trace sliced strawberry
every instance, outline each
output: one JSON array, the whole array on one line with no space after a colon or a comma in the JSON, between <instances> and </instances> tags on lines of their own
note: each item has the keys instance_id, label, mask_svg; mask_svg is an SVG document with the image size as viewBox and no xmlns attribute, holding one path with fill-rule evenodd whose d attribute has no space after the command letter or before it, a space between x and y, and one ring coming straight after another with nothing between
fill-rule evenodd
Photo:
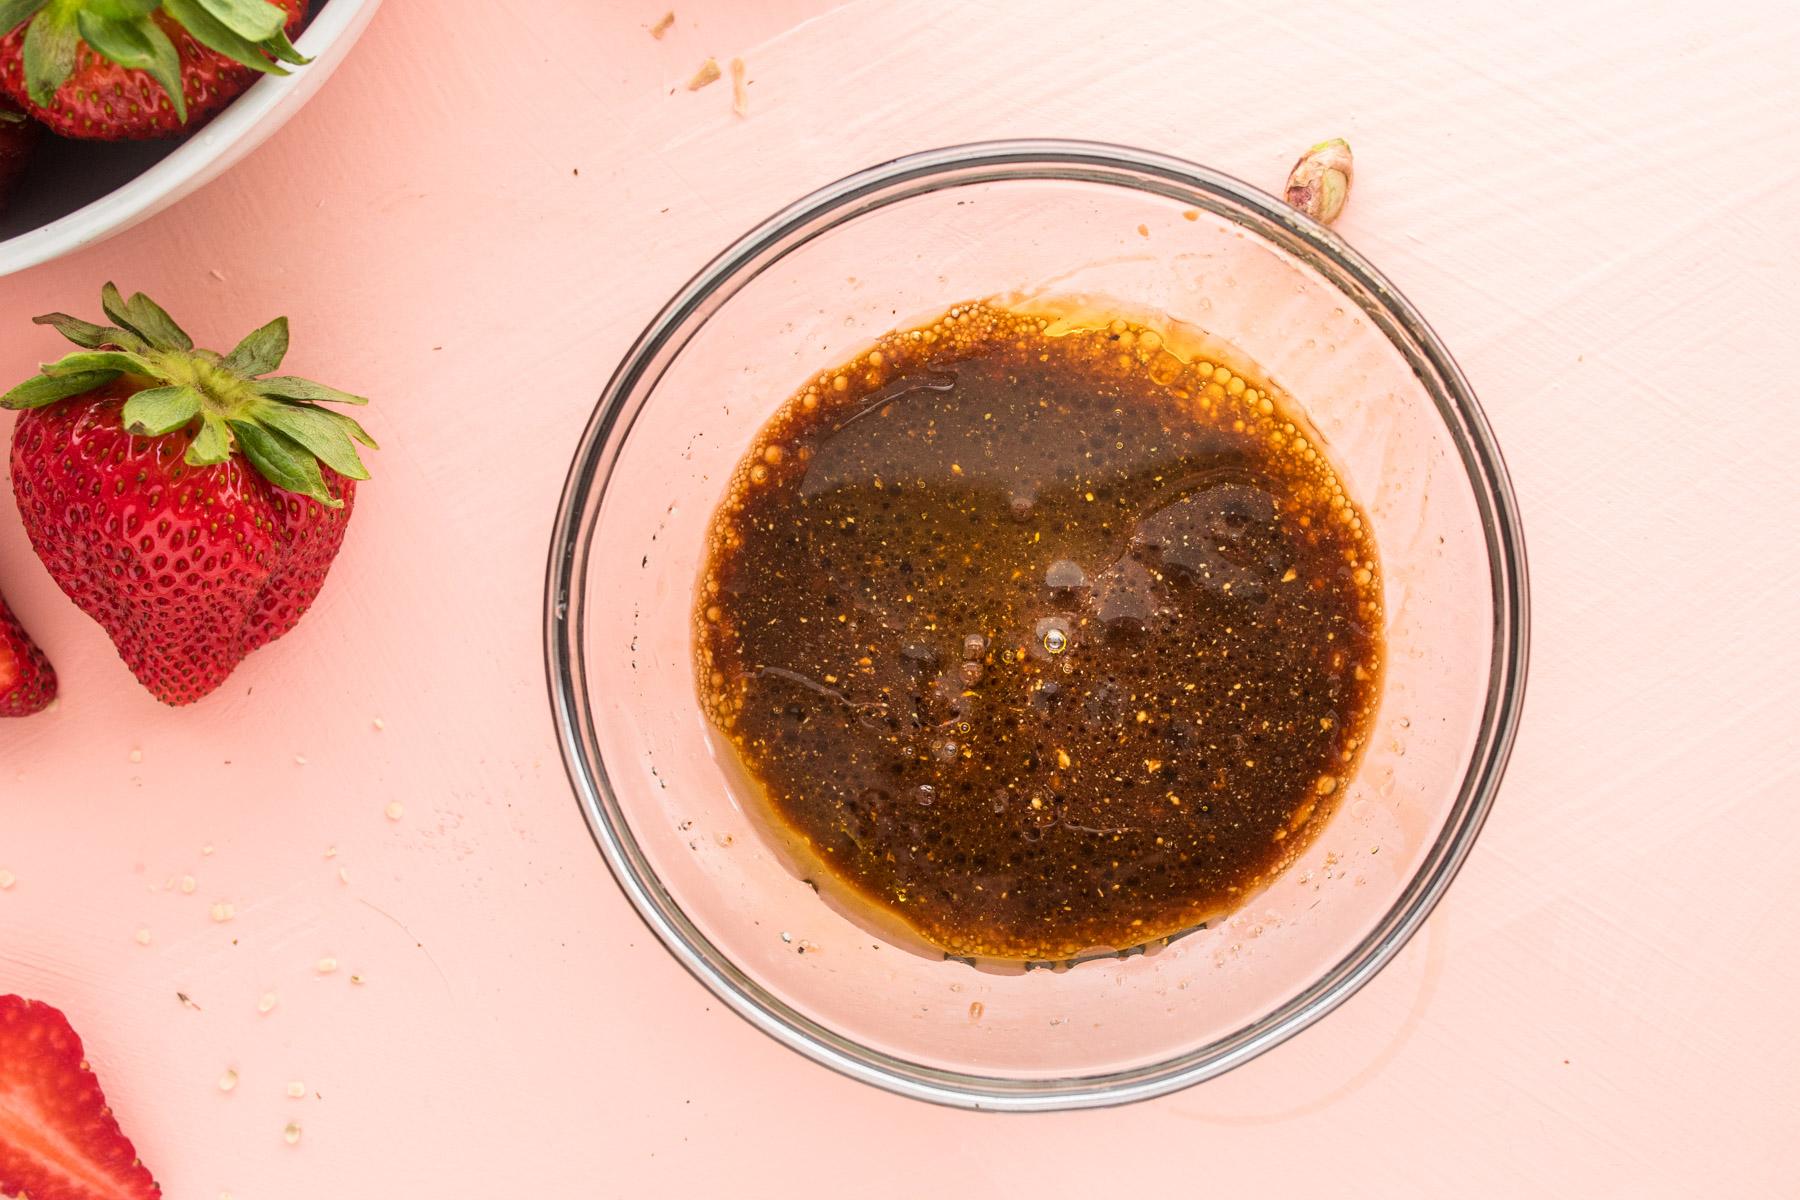
<instances>
[{"instance_id":1,"label":"sliced strawberry","mask_svg":"<svg viewBox=\"0 0 1800 1200\"><path fill-rule=\"evenodd\" d=\"M10 611L0 594L0 717L17 717L31 715L44 709L56 695L57 685L55 673L48 660Z\"/></svg>"},{"instance_id":2,"label":"sliced strawberry","mask_svg":"<svg viewBox=\"0 0 1800 1200\"><path fill-rule=\"evenodd\" d=\"M0 1196L25 1196L32 1200L155 1200L163 1194L119 1127L83 1054L82 1043L61 1012L44 1003L0 995Z\"/></svg>"}]
</instances>

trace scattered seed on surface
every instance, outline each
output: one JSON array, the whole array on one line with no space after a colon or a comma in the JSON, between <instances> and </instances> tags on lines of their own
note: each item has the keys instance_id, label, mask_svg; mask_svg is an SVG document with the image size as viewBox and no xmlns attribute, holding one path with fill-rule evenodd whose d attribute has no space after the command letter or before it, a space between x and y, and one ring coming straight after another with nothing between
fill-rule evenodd
<instances>
[{"instance_id":1,"label":"scattered seed on surface","mask_svg":"<svg viewBox=\"0 0 1800 1200\"><path fill-rule=\"evenodd\" d=\"M133 748L129 753L128 758L131 763L136 764L143 762L143 753L141 749L137 748Z\"/></svg>"},{"instance_id":2,"label":"scattered seed on surface","mask_svg":"<svg viewBox=\"0 0 1800 1200\"><path fill-rule=\"evenodd\" d=\"M296 1080L288 1082L286 1089L287 1096L291 1098L303 1098L305 1094L305 1086L303 1081Z\"/></svg>"},{"instance_id":3,"label":"scattered seed on surface","mask_svg":"<svg viewBox=\"0 0 1800 1200\"><path fill-rule=\"evenodd\" d=\"M300 1125L296 1122L288 1122L283 1131L284 1141L290 1146L299 1144L302 1132Z\"/></svg>"},{"instance_id":4,"label":"scattered seed on surface","mask_svg":"<svg viewBox=\"0 0 1800 1200\"><path fill-rule=\"evenodd\" d=\"M372 726L375 731L383 731L385 728L385 722L381 717L377 716L372 719Z\"/></svg>"},{"instance_id":5,"label":"scattered seed on surface","mask_svg":"<svg viewBox=\"0 0 1800 1200\"><path fill-rule=\"evenodd\" d=\"M134 937L137 944L141 946L147 946L151 944L152 940L151 931L146 927L141 927L136 930Z\"/></svg>"},{"instance_id":6,"label":"scattered seed on surface","mask_svg":"<svg viewBox=\"0 0 1800 1200\"><path fill-rule=\"evenodd\" d=\"M321 974L329 974L335 972L339 966L337 958L328 956L319 959L315 965L315 970Z\"/></svg>"},{"instance_id":7,"label":"scattered seed on surface","mask_svg":"<svg viewBox=\"0 0 1800 1200\"><path fill-rule=\"evenodd\" d=\"M716 59L708 58L688 81L685 88L690 91L697 91L715 82L722 76Z\"/></svg>"},{"instance_id":8,"label":"scattered seed on surface","mask_svg":"<svg viewBox=\"0 0 1800 1200\"><path fill-rule=\"evenodd\" d=\"M273 1010L279 1003L279 998L275 992L266 992L259 998L257 1006L260 1013L266 1014Z\"/></svg>"},{"instance_id":9,"label":"scattered seed on surface","mask_svg":"<svg viewBox=\"0 0 1800 1200\"><path fill-rule=\"evenodd\" d=\"M334 845L328 847L325 851L323 857L329 859L335 858L338 852L338 848Z\"/></svg>"},{"instance_id":10,"label":"scattered seed on surface","mask_svg":"<svg viewBox=\"0 0 1800 1200\"><path fill-rule=\"evenodd\" d=\"M365 982L365 977L359 974L353 974L350 977L350 981L353 985L362 986Z\"/></svg>"},{"instance_id":11,"label":"scattered seed on surface","mask_svg":"<svg viewBox=\"0 0 1800 1200\"><path fill-rule=\"evenodd\" d=\"M223 1092L230 1092L235 1089L239 1081L238 1073L232 1069L227 1069L218 1079L218 1088Z\"/></svg>"},{"instance_id":12,"label":"scattered seed on surface","mask_svg":"<svg viewBox=\"0 0 1800 1200\"><path fill-rule=\"evenodd\" d=\"M236 916L235 907L227 902L216 902L211 906L210 913L211 919L218 924L230 921Z\"/></svg>"},{"instance_id":13,"label":"scattered seed on surface","mask_svg":"<svg viewBox=\"0 0 1800 1200\"><path fill-rule=\"evenodd\" d=\"M404 816L404 807L399 801L392 801L387 804L384 810L386 817L391 821L398 821Z\"/></svg>"},{"instance_id":14,"label":"scattered seed on surface","mask_svg":"<svg viewBox=\"0 0 1800 1200\"><path fill-rule=\"evenodd\" d=\"M676 17L673 11L667 11L649 30L650 36L661 41L675 21Z\"/></svg>"},{"instance_id":15,"label":"scattered seed on surface","mask_svg":"<svg viewBox=\"0 0 1800 1200\"><path fill-rule=\"evenodd\" d=\"M185 875L181 878L179 886L182 894L193 894L198 884L192 875Z\"/></svg>"},{"instance_id":16,"label":"scattered seed on surface","mask_svg":"<svg viewBox=\"0 0 1800 1200\"><path fill-rule=\"evenodd\" d=\"M201 849L202 856L209 857L213 855L215 851L215 847L211 844L206 844Z\"/></svg>"},{"instance_id":17,"label":"scattered seed on surface","mask_svg":"<svg viewBox=\"0 0 1800 1200\"><path fill-rule=\"evenodd\" d=\"M346 885L350 882L347 868L340 866L337 872L340 883Z\"/></svg>"},{"instance_id":18,"label":"scattered seed on surface","mask_svg":"<svg viewBox=\"0 0 1800 1200\"><path fill-rule=\"evenodd\" d=\"M307 758L301 755L296 755L293 760L297 766L306 766L308 762Z\"/></svg>"},{"instance_id":19,"label":"scattered seed on surface","mask_svg":"<svg viewBox=\"0 0 1800 1200\"><path fill-rule=\"evenodd\" d=\"M16 882L16 877L12 871L4 869L0 869L0 890L8 890L12 888Z\"/></svg>"}]
</instances>

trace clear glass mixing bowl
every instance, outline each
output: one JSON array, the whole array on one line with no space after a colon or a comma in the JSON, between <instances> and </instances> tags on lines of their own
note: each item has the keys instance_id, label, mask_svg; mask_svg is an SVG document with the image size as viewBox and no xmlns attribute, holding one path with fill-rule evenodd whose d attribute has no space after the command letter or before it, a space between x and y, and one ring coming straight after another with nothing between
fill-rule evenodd
<instances>
[{"instance_id":1,"label":"clear glass mixing bowl","mask_svg":"<svg viewBox=\"0 0 1800 1200\"><path fill-rule=\"evenodd\" d=\"M1527 654L1527 572L1516 505L1497 446L1468 384L1435 334L1384 278L1334 234L1252 187L1182 160L1101 144L1037 141L959 146L899 159L835 183L771 218L715 259L656 316L607 385L575 456L553 533L546 594L546 644L552 704L568 772L597 844L629 899L673 954L723 1001L773 1037L841 1072L913 1097L983 1109L1054 1109L1126 1102L1168 1092L1230 1069L1317 1020L1366 982L1415 931L1458 871L1495 795L1520 714ZM1335 816L1288 870L1229 919L1146 952L1050 970L996 973L888 945L826 904L766 842L698 707L692 663L691 610L710 514L759 427L809 374L845 360L885 331L917 324L968 298L1112 297L1135 312L1158 311L1235 344L1306 411L1372 523L1384 566L1388 665L1376 734Z\"/></svg>"}]
</instances>

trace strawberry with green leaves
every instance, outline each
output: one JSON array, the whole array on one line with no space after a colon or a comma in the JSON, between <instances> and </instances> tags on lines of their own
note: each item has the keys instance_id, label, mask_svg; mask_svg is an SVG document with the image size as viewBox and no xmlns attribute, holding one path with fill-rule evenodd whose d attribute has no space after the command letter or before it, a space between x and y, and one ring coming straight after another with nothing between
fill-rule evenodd
<instances>
[{"instance_id":1,"label":"strawberry with green leaves","mask_svg":"<svg viewBox=\"0 0 1800 1200\"><path fill-rule=\"evenodd\" d=\"M83 1044L62 1013L50 1006L13 995L0 995L0 1196L17 1196L35 1200L158 1200L163 1194L118 1124L85 1057Z\"/></svg>"},{"instance_id":2,"label":"strawberry with green leaves","mask_svg":"<svg viewBox=\"0 0 1800 1200\"><path fill-rule=\"evenodd\" d=\"M365 399L300 377L274 374L289 347L287 320L280 317L249 334L228 355L197 348L167 313L140 292L126 301L110 282L101 292L107 326L58 313L36 318L82 347L0 397L0 407L21 410L10 451L13 488L30 542L60 587L108 632L127 665L157 698L171 705L189 704L217 688L248 653L291 630L315 598L342 543L359 480L369 478L355 445L377 445L358 422L329 405L361 405Z\"/></svg>"},{"instance_id":3,"label":"strawberry with green leaves","mask_svg":"<svg viewBox=\"0 0 1800 1200\"><path fill-rule=\"evenodd\" d=\"M176 133L207 118L247 88L258 74L286 75L286 66L307 63L289 39L305 16L307 0L0 0L0 89L55 132L68 137L114 140L156 137Z\"/></svg>"},{"instance_id":4,"label":"strawberry with green leaves","mask_svg":"<svg viewBox=\"0 0 1800 1200\"><path fill-rule=\"evenodd\" d=\"M7 606L4 596L0 594L0 718L29 716L43 710L56 697L57 684L55 673L42 651L32 640Z\"/></svg>"}]
</instances>

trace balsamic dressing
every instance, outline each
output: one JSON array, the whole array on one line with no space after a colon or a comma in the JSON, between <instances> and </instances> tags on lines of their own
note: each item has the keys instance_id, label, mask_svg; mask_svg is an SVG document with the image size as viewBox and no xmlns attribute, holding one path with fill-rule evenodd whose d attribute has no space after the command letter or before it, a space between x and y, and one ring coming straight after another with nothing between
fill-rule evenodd
<instances>
[{"instance_id":1,"label":"balsamic dressing","mask_svg":"<svg viewBox=\"0 0 1800 1200\"><path fill-rule=\"evenodd\" d=\"M773 832L829 882L951 955L1055 962L1098 949L1124 950L1192 928L1231 909L1288 862L1324 822L1354 768L1380 696L1382 590L1371 531L1304 421L1225 354L1178 355L1156 330L1119 319L1081 325L971 303L922 328L892 333L850 363L815 377L762 429L715 516L695 614L700 688L707 713L754 783Z\"/></svg>"}]
</instances>

